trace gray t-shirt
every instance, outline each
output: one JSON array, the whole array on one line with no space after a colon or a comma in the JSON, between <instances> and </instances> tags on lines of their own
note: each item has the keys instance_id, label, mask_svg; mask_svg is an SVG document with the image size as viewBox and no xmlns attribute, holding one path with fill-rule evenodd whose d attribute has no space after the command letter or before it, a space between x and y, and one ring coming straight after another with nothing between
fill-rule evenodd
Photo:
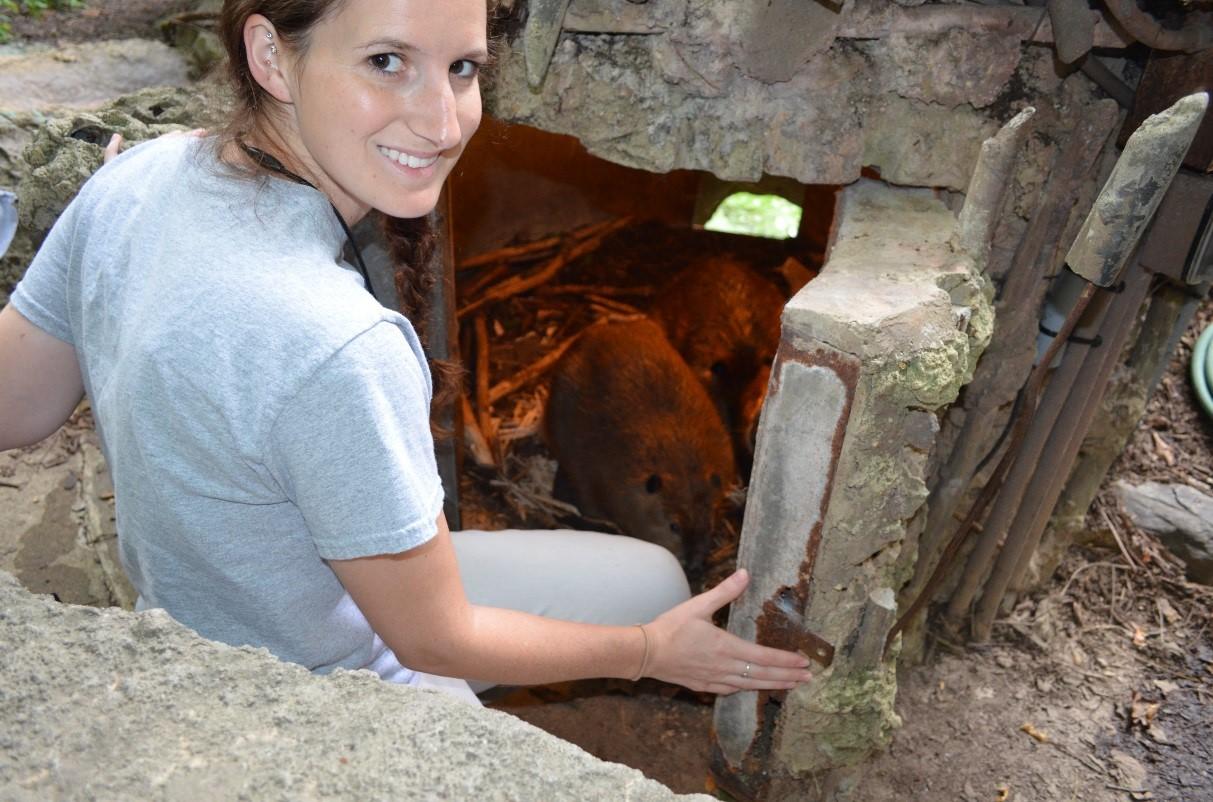
<instances>
[{"instance_id":1,"label":"gray t-shirt","mask_svg":"<svg viewBox=\"0 0 1213 802\"><path fill-rule=\"evenodd\" d=\"M145 606L161 607L206 637L235 645L265 646L277 656L318 671L369 666L396 681L411 681L370 627L325 561L407 551L433 537L442 499L427 415L432 386L422 349L408 320L376 303L341 255L345 236L327 200L316 190L283 180L241 178L216 160L212 141L190 137L155 141L136 146L97 172L59 220L10 300L19 312L46 332L75 346L114 482L121 559Z\"/></svg>"}]
</instances>

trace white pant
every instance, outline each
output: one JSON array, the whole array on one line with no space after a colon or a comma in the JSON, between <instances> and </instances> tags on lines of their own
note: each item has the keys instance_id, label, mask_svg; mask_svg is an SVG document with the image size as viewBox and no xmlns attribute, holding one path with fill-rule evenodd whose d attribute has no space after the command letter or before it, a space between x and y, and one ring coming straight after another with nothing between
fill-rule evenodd
<instances>
[{"instance_id":1,"label":"white pant","mask_svg":"<svg viewBox=\"0 0 1213 802\"><path fill-rule=\"evenodd\" d=\"M644 624L690 597L688 582L677 560L664 548L625 536L567 530L506 530L489 532L466 530L451 533L466 594L474 604L512 609L563 620L608 625ZM471 702L475 699L465 681L419 673L413 684L442 690ZM472 682L471 689L478 693L495 685L490 682Z\"/></svg>"}]
</instances>

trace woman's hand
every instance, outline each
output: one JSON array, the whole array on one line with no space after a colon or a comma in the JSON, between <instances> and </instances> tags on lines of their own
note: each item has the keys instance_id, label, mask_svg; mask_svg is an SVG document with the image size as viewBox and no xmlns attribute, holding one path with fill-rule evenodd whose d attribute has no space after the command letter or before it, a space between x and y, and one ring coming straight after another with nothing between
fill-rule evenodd
<instances>
[{"instance_id":1,"label":"woman's hand","mask_svg":"<svg viewBox=\"0 0 1213 802\"><path fill-rule=\"evenodd\" d=\"M122 134L114 133L104 150L103 159L103 164L108 163L118 156L123 140Z\"/></svg>"},{"instance_id":2,"label":"woman's hand","mask_svg":"<svg viewBox=\"0 0 1213 802\"><path fill-rule=\"evenodd\" d=\"M734 636L715 626L710 619L715 612L738 597L749 583L747 571L739 570L715 587L668 611L644 627L649 637L649 653L644 675L684 686L693 690L727 695L739 690L790 690L813 676L806 669L810 661L800 654L757 645Z\"/></svg>"}]
</instances>

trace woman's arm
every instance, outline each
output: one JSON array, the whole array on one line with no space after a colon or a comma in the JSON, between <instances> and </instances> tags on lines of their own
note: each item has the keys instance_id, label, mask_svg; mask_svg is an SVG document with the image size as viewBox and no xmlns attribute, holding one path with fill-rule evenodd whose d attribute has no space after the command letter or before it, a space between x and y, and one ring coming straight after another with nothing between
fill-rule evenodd
<instances>
[{"instance_id":1,"label":"woman's arm","mask_svg":"<svg viewBox=\"0 0 1213 802\"><path fill-rule=\"evenodd\" d=\"M399 554L329 562L376 632L407 666L430 673L509 684L534 684L592 677L635 678L640 671L648 639L645 675L712 693L729 693L741 689L788 689L810 678L802 655L750 644L717 628L711 622L712 613L741 594L748 578L740 572L710 591L693 598L645 625L645 630L559 621L510 610L472 605L465 596L444 516L438 517L439 534L421 547Z\"/></svg>"},{"instance_id":2,"label":"woman's arm","mask_svg":"<svg viewBox=\"0 0 1213 802\"><path fill-rule=\"evenodd\" d=\"M0 311L0 451L36 443L56 431L69 417L83 395L83 384L74 346L45 332L27 320L10 304Z\"/></svg>"}]
</instances>

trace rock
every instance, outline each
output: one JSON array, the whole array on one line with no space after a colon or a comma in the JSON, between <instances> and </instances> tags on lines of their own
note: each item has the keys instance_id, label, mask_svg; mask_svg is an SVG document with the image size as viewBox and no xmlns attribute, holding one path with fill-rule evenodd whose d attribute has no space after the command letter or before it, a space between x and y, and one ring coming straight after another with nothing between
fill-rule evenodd
<instances>
[{"instance_id":1,"label":"rock","mask_svg":"<svg viewBox=\"0 0 1213 802\"><path fill-rule=\"evenodd\" d=\"M940 104L950 109L967 103L978 109L990 105L1004 89L1020 63L1021 44L1013 38L998 34L975 34L954 28L933 36L923 36L896 32L881 42L876 51L876 57L888 82L887 87L906 99Z\"/></svg>"},{"instance_id":2,"label":"rock","mask_svg":"<svg viewBox=\"0 0 1213 802\"><path fill-rule=\"evenodd\" d=\"M1190 486L1149 482L1135 486L1120 480L1114 487L1127 513L1138 527L1159 537L1170 551L1186 563L1188 575L1192 580L1213 586L1213 499Z\"/></svg>"},{"instance_id":3,"label":"rock","mask_svg":"<svg viewBox=\"0 0 1213 802\"><path fill-rule=\"evenodd\" d=\"M66 111L46 117L24 150L21 162L15 166L24 172L17 188L20 227L9 252L0 261L0 291L7 292L19 280L48 231L85 182L102 163L104 146L115 131L123 136L127 147L171 131L222 124L229 106L226 90L217 84L204 84L190 89L170 88L147 89L118 99L95 111ZM3 118L0 118L0 149L3 145ZM0 301L7 302L7 295L1 295Z\"/></svg>"},{"instance_id":4,"label":"rock","mask_svg":"<svg viewBox=\"0 0 1213 802\"><path fill-rule=\"evenodd\" d=\"M188 11L189 22L181 22L179 17L172 17L160 23L161 28L165 35L184 56L189 66L189 74L191 78L198 78L208 74L211 69L223 61L226 56L223 45L213 26L206 23L208 14L217 17L222 8L222 0L201 0Z\"/></svg>"},{"instance_id":5,"label":"rock","mask_svg":"<svg viewBox=\"0 0 1213 802\"><path fill-rule=\"evenodd\" d=\"M180 54L163 43L139 39L129 39L70 45L60 49L32 50L14 55L0 56L0 109L7 111L34 111L58 107L79 108L95 108L119 96L154 86L185 86L188 81L185 59Z\"/></svg>"},{"instance_id":6,"label":"rock","mask_svg":"<svg viewBox=\"0 0 1213 802\"><path fill-rule=\"evenodd\" d=\"M60 604L27 593L7 574L0 572L0 697L0 785L5 799L254 799L263 800L378 799L706 800L709 796L680 797L633 769L597 760L580 749L507 714L468 705L444 694L387 684L368 671L342 671L323 677L275 659L263 649L234 648L205 640L158 610L137 613Z\"/></svg>"}]
</instances>

